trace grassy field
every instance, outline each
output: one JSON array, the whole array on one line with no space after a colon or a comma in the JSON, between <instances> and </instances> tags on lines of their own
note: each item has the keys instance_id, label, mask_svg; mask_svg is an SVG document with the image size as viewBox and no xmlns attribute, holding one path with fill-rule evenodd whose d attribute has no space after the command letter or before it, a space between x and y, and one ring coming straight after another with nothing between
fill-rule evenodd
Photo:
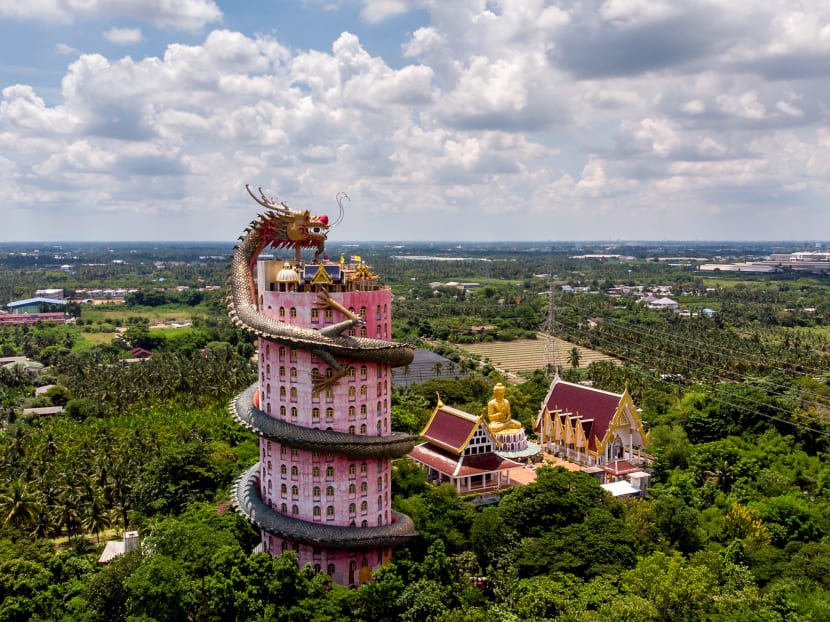
<instances>
[{"instance_id":1,"label":"grassy field","mask_svg":"<svg viewBox=\"0 0 830 622\"><path fill-rule=\"evenodd\" d=\"M514 373L545 368L546 335L540 334L536 340L518 340L510 342L491 342L487 343L458 345L458 347L487 359L496 367ZM552 347L553 363L563 367L569 367L568 358L574 344L552 336ZM576 346L580 354L580 367L586 367L593 362L609 360L618 363L619 361L609 356L580 346Z\"/></svg>"},{"instance_id":2,"label":"grassy field","mask_svg":"<svg viewBox=\"0 0 830 622\"><path fill-rule=\"evenodd\" d=\"M119 320L126 326L130 318L143 318L148 320L150 324L170 322L182 323L196 317L205 318L211 314L203 308L193 307L171 307L167 306L159 307L142 307L137 309L125 307L124 305L101 305L99 306L84 306L81 317L86 321L101 323Z\"/></svg>"},{"instance_id":3,"label":"grassy field","mask_svg":"<svg viewBox=\"0 0 830 622\"><path fill-rule=\"evenodd\" d=\"M78 338L72 350L81 350L89 348L96 345L106 344L111 343L116 334L113 332L99 332L89 333L83 332L78 334Z\"/></svg>"}]
</instances>

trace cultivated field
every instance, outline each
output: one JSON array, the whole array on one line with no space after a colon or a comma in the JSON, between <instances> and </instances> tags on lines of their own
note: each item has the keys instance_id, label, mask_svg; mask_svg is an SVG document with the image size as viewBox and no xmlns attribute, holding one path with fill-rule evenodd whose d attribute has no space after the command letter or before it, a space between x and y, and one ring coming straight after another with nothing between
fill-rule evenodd
<instances>
[{"instance_id":1,"label":"cultivated field","mask_svg":"<svg viewBox=\"0 0 830 622\"><path fill-rule=\"evenodd\" d=\"M547 337L540 333L535 340L518 340L510 342L493 342L477 344L469 344L457 345L462 349L489 359L494 366L509 372L516 373L544 368L546 364L545 355ZM561 367L570 367L569 356L574 344L555 337L549 337L552 341L552 363ZM580 353L580 367L586 367L593 362L609 360L618 363L619 361L609 356L580 346L576 346Z\"/></svg>"}]
</instances>

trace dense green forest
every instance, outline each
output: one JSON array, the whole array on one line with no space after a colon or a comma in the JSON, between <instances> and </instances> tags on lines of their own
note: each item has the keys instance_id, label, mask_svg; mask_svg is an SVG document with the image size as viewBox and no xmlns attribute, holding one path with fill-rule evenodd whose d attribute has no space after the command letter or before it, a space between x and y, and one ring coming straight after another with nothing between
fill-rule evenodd
<instances>
[{"instance_id":1,"label":"dense green forest","mask_svg":"<svg viewBox=\"0 0 830 622\"><path fill-rule=\"evenodd\" d=\"M131 286L139 290L123 304L81 309L77 324L0 328L2 355L24 355L50 366L42 373L0 367L0 620L377 620L506 621L680 620L777 621L830 619L830 468L827 464L830 394L827 334L830 283L823 276L703 277L688 268L651 260L655 249L640 249L637 261L575 260L566 249L530 252L499 248L463 251L475 262L403 261L381 252L374 268L394 287L396 338L438 349L465 371L459 379L440 377L396 391L392 401L393 428L420 431L439 391L445 402L477 413L486 403L495 381L507 382L496 368L465 356L455 344L471 339L510 340L542 330L552 307L557 335L618 357L622 364L596 363L585 369L560 369L567 380L591 381L597 388L631 392L652 434L653 484L648 499L613 499L588 475L543 467L535 484L510 490L496 507L479 508L460 498L452 487L427 485L423 472L404 458L393 469L394 507L413 517L421 537L356 591L343 588L297 564L293 556L249 555L259 536L228 507L230 481L258 457L256 439L232 421L225 408L231 396L255 379L252 340L225 320L221 292L170 291L166 286L221 282L223 264L164 251L163 259L186 264L156 268L152 249L134 263L92 266L90 275L62 273L13 256L0 267L0 290L8 299L29 296L36 287ZM673 286L672 295L688 309L714 308L713 317L647 310L632 295L610 296L607 290L622 283ZM516 416L529 426L550 383L545 369L507 390ZM141 531L141 547L105 566L95 564L105 540L127 528ZM155 332L148 323L170 316L191 318L189 327ZM137 365L120 362L135 345L152 349L153 357ZM24 406L65 405L59 416L22 415ZM429 285L450 280L479 282L471 291ZM495 327L473 337L469 325ZM33 391L44 384L56 385L39 397ZM565 286L585 286L589 291L569 293Z\"/></svg>"}]
</instances>

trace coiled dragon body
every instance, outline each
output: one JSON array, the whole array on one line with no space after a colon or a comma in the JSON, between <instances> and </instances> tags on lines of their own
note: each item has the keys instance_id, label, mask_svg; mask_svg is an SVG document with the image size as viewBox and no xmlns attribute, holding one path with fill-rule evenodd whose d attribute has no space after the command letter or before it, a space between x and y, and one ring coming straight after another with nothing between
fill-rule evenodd
<instances>
[{"instance_id":1,"label":"coiled dragon body","mask_svg":"<svg viewBox=\"0 0 830 622\"><path fill-rule=\"evenodd\" d=\"M409 365L415 352L411 346L372 338L347 336L342 334L345 330L363 323L363 319L344 308L331 298L326 290L320 291L318 306L337 309L349 317L345 321L317 330L293 325L268 317L257 308L257 300L253 277L253 269L262 250L269 246L276 248L294 247L298 263L302 248L316 248L315 263L323 251L329 229L339 223L342 218L342 205L340 195L341 217L331 226L326 216L314 217L308 211L300 212L292 210L283 202L279 204L262 194L258 199L246 185L249 194L267 211L249 225L233 253L227 282L229 314L234 323L262 338L294 348L310 351L336 369L343 370L344 366L338 362L338 358L377 362L395 367Z\"/></svg>"}]
</instances>

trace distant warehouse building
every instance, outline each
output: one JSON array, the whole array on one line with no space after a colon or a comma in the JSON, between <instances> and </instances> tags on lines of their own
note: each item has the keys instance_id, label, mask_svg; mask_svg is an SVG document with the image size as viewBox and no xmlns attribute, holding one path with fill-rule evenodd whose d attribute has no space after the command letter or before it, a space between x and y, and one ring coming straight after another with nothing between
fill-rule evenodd
<instances>
[{"instance_id":1,"label":"distant warehouse building","mask_svg":"<svg viewBox=\"0 0 830 622\"><path fill-rule=\"evenodd\" d=\"M21 324L32 325L39 321L48 321L58 323L65 323L66 319L65 313L62 309L66 304L66 300L40 297L9 302L6 306L10 312L5 314L0 314L0 325L17 325Z\"/></svg>"}]
</instances>

